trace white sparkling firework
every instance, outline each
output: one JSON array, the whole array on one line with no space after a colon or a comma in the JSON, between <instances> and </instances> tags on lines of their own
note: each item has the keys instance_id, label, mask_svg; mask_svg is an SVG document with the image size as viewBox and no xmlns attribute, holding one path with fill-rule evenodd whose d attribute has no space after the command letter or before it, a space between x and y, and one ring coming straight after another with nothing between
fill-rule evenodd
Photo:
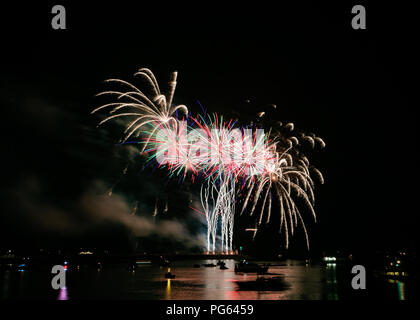
<instances>
[{"instance_id":1,"label":"white sparkling firework","mask_svg":"<svg viewBox=\"0 0 420 320\"><path fill-rule=\"evenodd\" d=\"M126 81L118 79L110 79L105 82L118 84L122 85L125 90L121 91L114 90L101 92L96 96L110 95L116 97L116 101L102 105L91 112L92 114L104 109L110 109L107 117L100 122L98 126L110 120L123 117L133 118L126 127L124 132L125 136L121 139L124 142L133 135L137 136L142 132L146 132L146 126L154 123L152 122L163 123L169 123L177 127L178 119L174 116L178 109L188 115L188 108L184 105L172 105L173 98L176 86L177 72L173 72L171 80L169 84L171 88L167 97L161 93L159 86L153 73L148 68L141 68L135 75L146 81L148 85L149 89L152 93L148 95L130 83ZM155 132L151 131L148 139L144 145L142 151L146 148L148 142Z\"/></svg>"}]
</instances>

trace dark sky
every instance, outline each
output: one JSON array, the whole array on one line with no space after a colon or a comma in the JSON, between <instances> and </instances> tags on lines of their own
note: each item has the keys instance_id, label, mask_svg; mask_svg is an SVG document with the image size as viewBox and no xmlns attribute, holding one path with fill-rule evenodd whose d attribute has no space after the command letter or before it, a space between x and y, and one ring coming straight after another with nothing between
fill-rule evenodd
<instances>
[{"instance_id":1,"label":"dark sky","mask_svg":"<svg viewBox=\"0 0 420 320\"><path fill-rule=\"evenodd\" d=\"M252 118L258 108L274 102L278 109L269 116L284 122L291 121L301 130L315 133L324 138L328 147L313 156L313 162L324 173L326 184L317 188L318 223L309 228L313 250L336 249L364 249L413 246L418 237L415 228L414 190L410 184L417 179L416 130L413 104L408 101L403 83L408 73L404 38L390 17L403 16L403 8L394 8L392 15L386 6L367 4L367 30L352 30L351 25L351 7L357 3L339 4L301 3L295 7L270 4L228 6L214 3L169 6L163 3L151 6L146 3L128 4L119 1L112 4L64 4L67 10L67 30L54 30L50 27L52 3L26 5L2 10L0 92L3 146L0 246L61 243L85 243L126 244L128 225L142 222L129 220L127 213L138 199L141 204L137 210L147 213L152 210L157 196L161 205L169 200L172 225L148 226L146 232L141 225L134 233L195 242L197 234L204 232L199 219L186 209L195 189L187 184L180 187L176 181L167 181L162 173L140 172L141 166L133 157L132 150L115 147L120 132L112 126L97 130L97 119L89 113L100 102L93 96L104 89L103 80L112 77L133 81L132 74L140 67L149 67L164 86L172 71L178 70L178 84L174 102L187 104L192 111L199 111L197 99L209 110L229 115L235 112L245 118ZM128 160L130 177L124 176L118 185L116 198L110 203L100 198L119 178ZM298 237L292 247L304 247L304 241ZM244 99L253 99L252 108L243 104ZM178 238L188 228L191 238ZM269 244L271 235L267 234L264 241ZM126 212L117 218L116 212Z\"/></svg>"}]
</instances>

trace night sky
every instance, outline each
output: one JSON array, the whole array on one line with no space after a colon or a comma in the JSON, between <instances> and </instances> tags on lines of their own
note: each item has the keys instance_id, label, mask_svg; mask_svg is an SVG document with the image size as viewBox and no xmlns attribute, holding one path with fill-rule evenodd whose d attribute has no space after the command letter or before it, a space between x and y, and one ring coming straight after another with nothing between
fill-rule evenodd
<instances>
[{"instance_id":1,"label":"night sky","mask_svg":"<svg viewBox=\"0 0 420 320\"><path fill-rule=\"evenodd\" d=\"M144 245L153 240L166 247L174 240L194 246L205 230L200 219L188 208L189 202L197 200L197 186L167 180L165 173L144 170L132 147L116 146L122 129L113 124L97 129L99 117L90 115L90 111L102 101L94 95L106 88L103 79L120 78L136 83L132 75L140 67L151 68L164 90L171 72L178 71L178 82L174 102L186 104L193 113L200 110L198 101L209 110L247 120L271 104L276 104L278 109L268 111L269 117L284 122L294 122L296 128L320 135L328 146L312 155L312 162L323 172L326 183L316 189L318 223L308 225L313 250L365 250L410 247L414 249L419 234L415 231L415 217L419 211L411 206L416 198L411 184L418 176L416 151L417 147L414 105L408 101L404 81L409 73L404 41L399 29L389 22L403 9L393 8L393 14L384 6L367 5L367 30L352 30L351 25L351 7L356 3L342 4L256 5L199 4L188 6L148 5L142 2L136 5L119 2L113 4L79 5L63 3L67 11L67 30L53 30L50 25L52 3L2 9L0 93L2 145L0 231L0 247L53 246L95 246L131 248L133 238L140 236ZM268 229L258 242L269 251L277 251L279 236ZM169 211L164 219L150 220L157 197L160 208L168 201ZM305 250L304 237L298 234L290 250ZM139 219L133 219L130 213L137 200ZM103 195L118 181L112 199ZM128 163L128 175L120 175ZM247 223L238 221L238 229Z\"/></svg>"}]
</instances>

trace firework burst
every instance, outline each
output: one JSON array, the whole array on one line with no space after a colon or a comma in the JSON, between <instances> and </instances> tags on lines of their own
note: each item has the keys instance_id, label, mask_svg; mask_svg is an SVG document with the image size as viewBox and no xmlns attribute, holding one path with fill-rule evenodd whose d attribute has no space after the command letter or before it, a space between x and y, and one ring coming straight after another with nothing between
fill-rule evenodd
<instances>
[{"instance_id":1,"label":"firework burst","mask_svg":"<svg viewBox=\"0 0 420 320\"><path fill-rule=\"evenodd\" d=\"M173 105L172 102L176 86L177 72L172 73L172 77L169 83L170 89L167 97L161 93L159 86L155 77L149 69L145 68L141 68L133 75L141 78L146 82L151 93L148 95L130 83L126 81L118 79L109 79L104 82L122 85L122 90L112 90L100 92L97 96L109 95L115 97L115 101L100 106L92 111L92 114L105 109L108 110L108 116L99 123L98 126L103 124L113 119L124 118L131 118L125 129L122 141L124 142L133 135L138 136L144 131L146 126L154 122L171 124L176 126L178 122L174 115L179 110L183 112L187 115L189 111L185 105ZM155 133L151 131L146 141ZM148 143L144 143L142 152L146 147Z\"/></svg>"},{"instance_id":2,"label":"firework burst","mask_svg":"<svg viewBox=\"0 0 420 320\"><path fill-rule=\"evenodd\" d=\"M189 171L194 182L200 177L203 182L201 189L201 203L207 222L207 251L215 251L217 230L220 222L221 242L222 251L231 252L233 248L232 244L236 197L239 193L245 196L240 199L242 203L240 214L246 212L252 217L259 208L256 220L257 227L263 223L270 223L273 205L273 198L277 198L280 218L279 232L284 234L287 248L289 244L289 237L294 234L298 224L302 225L309 249L309 237L298 204L304 203L316 221L316 216L314 208L315 199L313 173L320 182L324 182L321 172L310 164L304 152L304 146L325 148L325 142L319 137L312 134L296 133L294 123L288 123L283 126L280 122L267 132L254 126L239 127L233 119L228 121L215 114L191 117L186 106L172 104L176 84L177 72L172 74L168 96L162 94L151 70L142 68L135 75L145 80L152 94L147 95L131 84L123 80L111 79L106 81L121 84L126 89L119 91L106 91L99 94L115 96L117 101L103 105L92 111L109 110L108 116L98 124L100 125L115 118L126 117L134 118L126 125L122 142L133 136L143 136L141 152L147 156L147 162L157 161L159 167L167 169L170 177L175 176L186 177ZM187 117L179 119L177 110L182 111ZM265 113L260 111L257 117L262 118Z\"/></svg>"}]
</instances>

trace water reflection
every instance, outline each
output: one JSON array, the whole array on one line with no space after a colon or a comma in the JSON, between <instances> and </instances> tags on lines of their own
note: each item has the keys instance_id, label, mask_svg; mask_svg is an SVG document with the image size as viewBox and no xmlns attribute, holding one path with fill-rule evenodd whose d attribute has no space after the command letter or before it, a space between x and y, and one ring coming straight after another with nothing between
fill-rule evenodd
<instances>
[{"instance_id":1,"label":"water reflection","mask_svg":"<svg viewBox=\"0 0 420 320\"><path fill-rule=\"evenodd\" d=\"M166 291L165 298L166 299L171 299L171 279L167 279Z\"/></svg>"},{"instance_id":2,"label":"water reflection","mask_svg":"<svg viewBox=\"0 0 420 320\"><path fill-rule=\"evenodd\" d=\"M327 287L325 291L327 292L327 299L330 300L338 300L337 276L336 264L337 263L327 263L325 272L326 274L326 283Z\"/></svg>"},{"instance_id":3,"label":"water reflection","mask_svg":"<svg viewBox=\"0 0 420 320\"><path fill-rule=\"evenodd\" d=\"M268 275L259 276L254 273L234 273L235 260L224 260L228 269L222 270L218 267L203 267L204 264L216 264L217 260L190 261L175 261L171 267L171 273L175 275L175 279L165 279L166 268L149 265L140 266L134 271L128 271L123 265L104 266L99 273L96 269L76 269L68 272L67 287L58 291L51 288L51 274L46 271L38 271L26 270L22 272L4 271L0 273L0 290L1 298L39 298L65 300L72 299L162 299L261 300L281 300L286 299L297 300L308 299L313 300L328 299L333 300L347 298L351 298L354 293L351 289L342 293L348 279L343 280L342 270L334 264L322 265L309 265L304 262L289 260L285 262L261 261L261 263L271 263ZM404 300L407 296L407 285L399 280L375 280L380 286L374 291L368 292L374 298L378 296ZM257 277L275 277L283 274L286 285L282 287L264 291L253 289L241 290L238 283L243 282L256 281ZM198 264L202 266L198 268L193 265Z\"/></svg>"},{"instance_id":4,"label":"water reflection","mask_svg":"<svg viewBox=\"0 0 420 320\"><path fill-rule=\"evenodd\" d=\"M405 284L403 282L399 281L398 282L398 288L399 296L399 300L405 300L405 292L404 288Z\"/></svg>"},{"instance_id":5,"label":"water reflection","mask_svg":"<svg viewBox=\"0 0 420 320\"><path fill-rule=\"evenodd\" d=\"M68 294L67 287L63 287L65 288L61 288L59 289L59 293L57 299L58 300L69 300Z\"/></svg>"},{"instance_id":6,"label":"water reflection","mask_svg":"<svg viewBox=\"0 0 420 320\"><path fill-rule=\"evenodd\" d=\"M217 300L226 299L245 300L249 299L254 300L303 299L337 299L335 271L333 268L326 276L331 284L335 286L335 290L330 296L326 297L326 290L330 290L323 279L323 269L318 266L308 266L304 264L300 264L289 261L284 264L270 265L269 274L263 277L271 277L283 275L288 286L285 290L273 291L241 291L238 285L238 282L256 281L258 275L254 273L234 273L234 260L226 260L226 266L230 269L222 270L216 267L204 267L191 269L192 262L181 262L177 265L173 265L173 271L176 275L176 279L172 283L171 299L213 299ZM218 261L213 260L201 261L201 264L214 264Z\"/></svg>"},{"instance_id":7,"label":"water reflection","mask_svg":"<svg viewBox=\"0 0 420 320\"><path fill-rule=\"evenodd\" d=\"M396 284L396 288L398 293L398 299L401 300L406 300L405 293L406 289L405 287L405 283L401 281L393 279L389 279L388 282L394 285Z\"/></svg>"}]
</instances>

